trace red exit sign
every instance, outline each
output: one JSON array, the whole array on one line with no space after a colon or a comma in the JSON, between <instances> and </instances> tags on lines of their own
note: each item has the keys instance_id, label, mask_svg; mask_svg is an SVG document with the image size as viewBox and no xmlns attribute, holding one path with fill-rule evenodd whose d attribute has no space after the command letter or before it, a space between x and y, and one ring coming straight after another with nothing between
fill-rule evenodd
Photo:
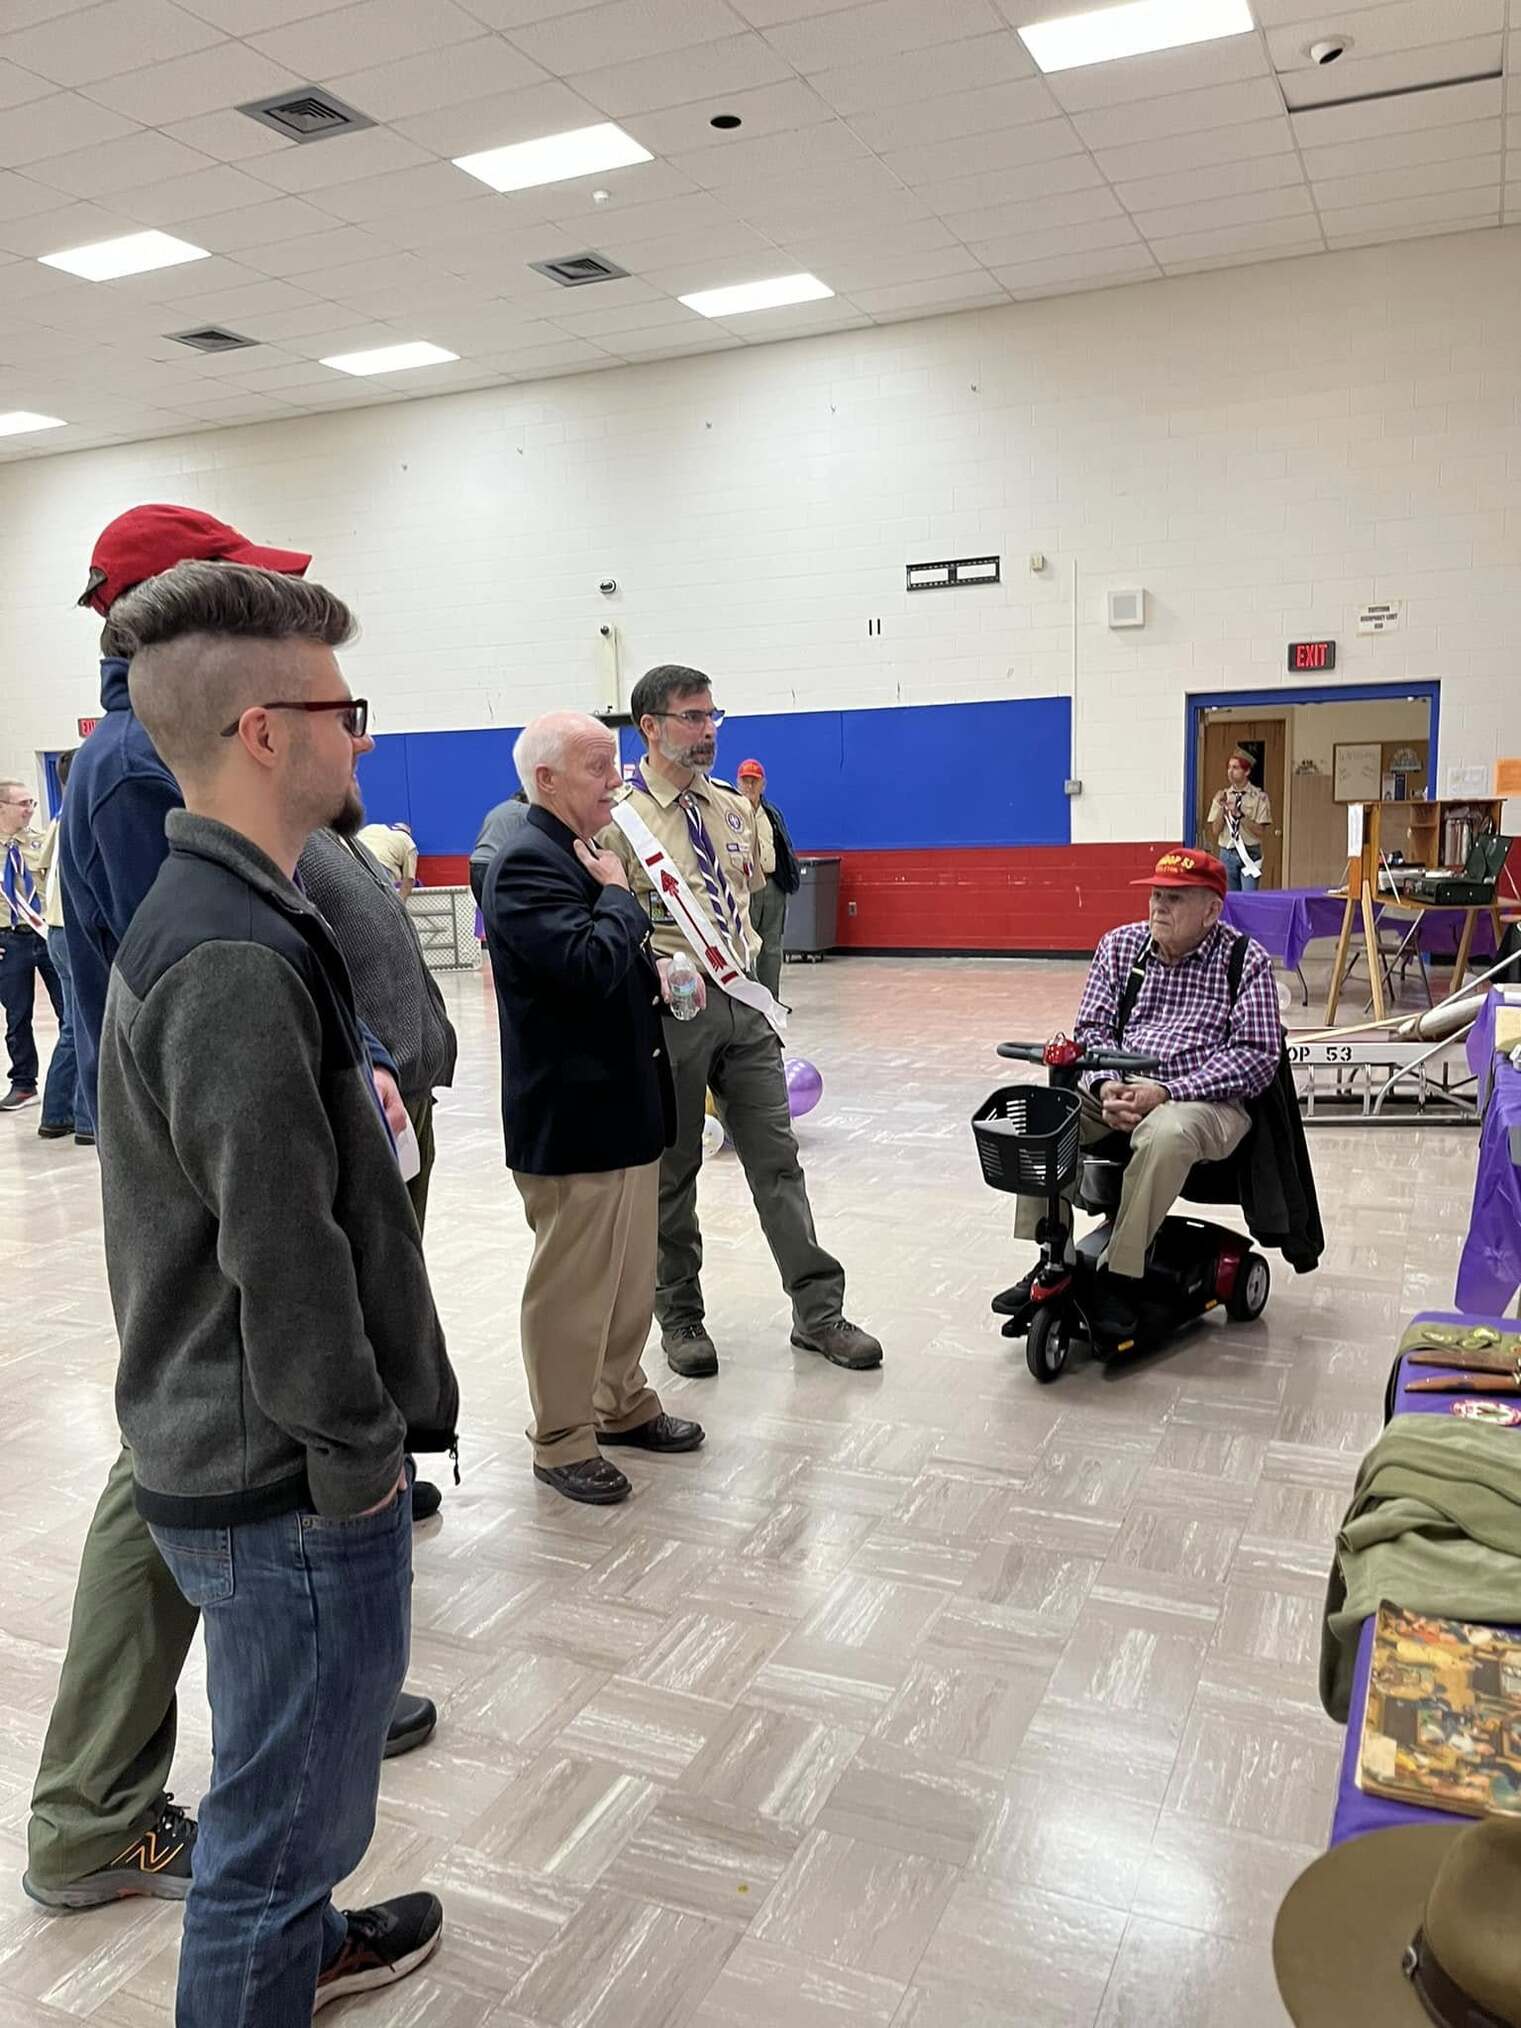
<instances>
[{"instance_id":1,"label":"red exit sign","mask_svg":"<svg viewBox=\"0 0 1521 2028\"><path fill-rule=\"evenodd\" d=\"M1289 643L1287 665L1290 672L1323 671L1334 669L1336 662L1336 643L1331 640Z\"/></svg>"},{"instance_id":2,"label":"red exit sign","mask_svg":"<svg viewBox=\"0 0 1521 2028\"><path fill-rule=\"evenodd\" d=\"M101 720L97 717L80 717L77 721L78 735L81 739L89 737Z\"/></svg>"}]
</instances>

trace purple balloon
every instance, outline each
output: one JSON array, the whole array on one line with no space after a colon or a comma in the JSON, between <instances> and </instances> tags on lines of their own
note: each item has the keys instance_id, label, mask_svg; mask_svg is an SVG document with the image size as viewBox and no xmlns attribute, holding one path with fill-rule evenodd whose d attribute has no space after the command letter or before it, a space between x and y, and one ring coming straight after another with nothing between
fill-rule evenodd
<instances>
[{"instance_id":1,"label":"purple balloon","mask_svg":"<svg viewBox=\"0 0 1521 2028\"><path fill-rule=\"evenodd\" d=\"M803 1058L787 1058L784 1065L790 1117L797 1119L812 1111L822 1098L823 1085L822 1075L814 1064Z\"/></svg>"}]
</instances>

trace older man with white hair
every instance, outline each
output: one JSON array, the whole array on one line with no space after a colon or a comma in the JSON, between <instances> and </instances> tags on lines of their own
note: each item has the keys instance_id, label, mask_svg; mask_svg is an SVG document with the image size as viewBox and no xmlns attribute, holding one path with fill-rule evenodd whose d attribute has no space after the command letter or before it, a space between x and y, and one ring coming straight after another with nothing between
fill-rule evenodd
<instances>
[{"instance_id":1,"label":"older man with white hair","mask_svg":"<svg viewBox=\"0 0 1521 2028\"><path fill-rule=\"evenodd\" d=\"M629 1479L601 1454L603 1447L631 1446L662 1453L693 1451L705 1440L701 1425L665 1414L640 1365L654 1310L660 1160L675 1128L675 1096L660 1010L669 995L668 968L650 953L650 920L632 896L619 858L591 842L609 819L620 780L616 740L599 721L577 712L555 712L533 720L518 738L512 758L530 807L485 876L483 903L499 1011L505 1153L536 1241L522 1297L521 1340L530 1393L535 1477L570 1499L595 1504L621 1502L631 1491Z\"/></svg>"}]
</instances>

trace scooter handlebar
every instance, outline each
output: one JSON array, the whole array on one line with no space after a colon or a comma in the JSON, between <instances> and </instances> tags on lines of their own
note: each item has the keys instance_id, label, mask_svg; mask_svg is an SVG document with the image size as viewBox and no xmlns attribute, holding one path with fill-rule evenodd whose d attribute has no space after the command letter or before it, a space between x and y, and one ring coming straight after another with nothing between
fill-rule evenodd
<instances>
[{"instance_id":1,"label":"scooter handlebar","mask_svg":"<svg viewBox=\"0 0 1521 2028\"><path fill-rule=\"evenodd\" d=\"M1124 1074L1141 1074L1158 1069L1161 1059L1156 1056L1105 1048L1078 1049L1072 1055L1067 1053L1073 1046L1064 1042L1060 1044L1060 1054L1056 1054L1059 1044L1006 1042L996 1046L1000 1057L1057 1067L1078 1073L1103 1070Z\"/></svg>"}]
</instances>

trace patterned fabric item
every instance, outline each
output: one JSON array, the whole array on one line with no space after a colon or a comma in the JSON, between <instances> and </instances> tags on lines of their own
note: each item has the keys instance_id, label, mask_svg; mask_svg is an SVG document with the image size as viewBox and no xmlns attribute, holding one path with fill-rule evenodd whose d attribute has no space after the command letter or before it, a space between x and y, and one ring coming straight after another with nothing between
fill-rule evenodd
<instances>
[{"instance_id":1,"label":"patterned fabric item","mask_svg":"<svg viewBox=\"0 0 1521 2028\"><path fill-rule=\"evenodd\" d=\"M720 877L717 862L697 799L687 791L676 798L683 813L716 925L727 940L731 960L745 951L745 939L736 902L728 883Z\"/></svg>"},{"instance_id":2,"label":"patterned fabric item","mask_svg":"<svg viewBox=\"0 0 1521 2028\"><path fill-rule=\"evenodd\" d=\"M19 843L13 840L6 849L3 875L0 880L7 905L7 927L37 930L43 927L42 906L35 880Z\"/></svg>"},{"instance_id":3,"label":"patterned fabric item","mask_svg":"<svg viewBox=\"0 0 1521 2028\"><path fill-rule=\"evenodd\" d=\"M1231 1005L1228 965L1234 935L1217 923L1197 949L1173 966L1155 956L1146 967L1140 992L1124 1030L1124 1048L1161 1059L1153 1076L1175 1100L1250 1099L1265 1091L1277 1073L1283 1036L1270 958L1255 942L1248 950L1236 1003ZM1147 924L1130 924L1107 933L1098 944L1080 1005L1074 1038L1084 1046L1115 1046L1117 1015L1126 980L1149 939ZM1097 1073L1085 1081L1094 1086L1107 1080L1112 1073Z\"/></svg>"}]
</instances>

